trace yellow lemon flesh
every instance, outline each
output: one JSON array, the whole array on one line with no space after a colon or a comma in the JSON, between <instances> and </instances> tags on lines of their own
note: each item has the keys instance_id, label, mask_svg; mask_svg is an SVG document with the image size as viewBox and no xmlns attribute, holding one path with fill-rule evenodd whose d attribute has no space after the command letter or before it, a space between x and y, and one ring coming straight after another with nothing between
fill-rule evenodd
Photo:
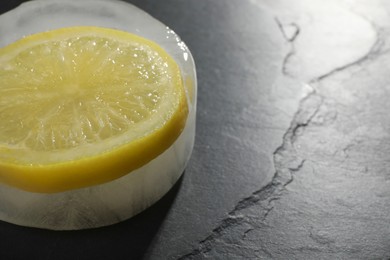
<instances>
[{"instance_id":1,"label":"yellow lemon flesh","mask_svg":"<svg viewBox=\"0 0 390 260\"><path fill-rule=\"evenodd\" d=\"M184 128L188 112L187 102L179 67L171 57L156 43L129 33L106 28L92 27L70 27L31 35L0 49L0 182L25 190L35 192L58 192L90 186L114 180L144 165L156 157L173 144Z\"/></svg>"}]
</instances>

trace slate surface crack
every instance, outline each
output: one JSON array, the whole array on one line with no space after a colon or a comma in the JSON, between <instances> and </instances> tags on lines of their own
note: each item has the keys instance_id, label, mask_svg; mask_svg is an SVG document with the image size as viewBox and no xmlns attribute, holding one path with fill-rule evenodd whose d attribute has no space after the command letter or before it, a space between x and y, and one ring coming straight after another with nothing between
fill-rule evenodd
<instances>
[{"instance_id":1,"label":"slate surface crack","mask_svg":"<svg viewBox=\"0 0 390 260\"><path fill-rule=\"evenodd\" d=\"M296 158L295 153L290 151L293 149L292 142L297 132L297 128L307 126L315 115L319 110L318 106L313 109L305 106L313 106L312 102L308 102L313 95L317 95L315 91L313 91L301 100L299 108L295 115L291 124L283 138L283 143L274 151L274 163L276 171L272 180L268 185L254 192L249 196L239 201L235 207L221 223L218 227L215 228L207 238L199 242L199 247L191 252L179 258L180 260L189 259L195 259L208 252L212 249L212 243L220 237L227 229L246 222L246 218L240 214L240 212L254 205L260 205L263 209L261 220L265 221L267 217L273 208L273 202L281 197L283 192L286 188L293 180L293 174L304 167L305 159ZM307 110L312 111L312 114L307 114Z\"/></svg>"},{"instance_id":2,"label":"slate surface crack","mask_svg":"<svg viewBox=\"0 0 390 260\"><path fill-rule=\"evenodd\" d=\"M193 259L206 253L212 249L212 242L218 239L226 229L241 224L245 221L245 217L240 214L240 212L252 206L261 204L263 210L261 219L265 221L268 215L273 209L273 201L278 200L282 195L283 190L292 182L294 173L304 167L305 160L295 158L295 153L290 153L290 149L292 149L292 141L298 127L304 127L308 125L320 108L311 109L313 112L306 118L302 118L302 111L305 111L306 101L310 99L310 96L317 94L313 91L301 100L300 108L295 115L291 124L284 136L282 145L278 147L274 153L274 162L276 171L272 180L268 185L254 192L250 196L239 201L235 207L221 223L211 233L207 238L199 242L199 247L191 252L179 258L180 260L189 259Z\"/></svg>"},{"instance_id":3,"label":"slate surface crack","mask_svg":"<svg viewBox=\"0 0 390 260\"><path fill-rule=\"evenodd\" d=\"M381 54L382 46L383 48L384 40L381 31L381 30L376 24L366 17L350 9L351 12L365 20L372 28L376 35L376 38L374 43L364 56L362 56L358 59L339 67L337 67L322 75L316 78L312 79L309 83L315 83L323 80L337 73L347 69L354 66L359 65L368 60L376 57Z\"/></svg>"},{"instance_id":4,"label":"slate surface crack","mask_svg":"<svg viewBox=\"0 0 390 260\"><path fill-rule=\"evenodd\" d=\"M320 76L309 81L308 83L312 90L304 97L300 100L297 111L293 116L292 122L283 137L282 144L274 151L273 156L275 171L274 176L270 183L258 190L254 192L249 196L240 200L236 205L233 210L229 212L226 218L222 220L218 226L212 230L211 234L203 240L199 242L198 247L189 253L177 258L181 260L192 259L203 259L203 256L212 250L213 243L219 240L228 229L245 223L252 225L245 216L241 212L255 205L262 208L262 216L258 216L262 223L266 221L269 214L274 209L273 202L279 200L288 186L293 182L295 174L305 167L306 158L302 158L295 152L294 143L299 135L307 128L318 113L324 103L325 99L313 86L315 84L339 72L361 63L374 57L379 54L383 43L379 33L374 24L370 22L377 35L376 40L368 52L356 60L352 62L336 68ZM296 28L296 32L289 35L286 32L284 26L277 17L275 20L285 40L291 45L290 50L283 59L282 72L284 76L294 77L288 73L286 66L289 60L295 53L295 49L294 42L299 35L300 29L298 25L294 23L288 24ZM254 226L246 230L245 235L257 227ZM268 256L273 256L268 251Z\"/></svg>"},{"instance_id":5,"label":"slate surface crack","mask_svg":"<svg viewBox=\"0 0 390 260\"><path fill-rule=\"evenodd\" d=\"M274 17L275 21L282 35L286 42L290 44L290 50L285 56L282 62L282 74L290 77L294 76L288 72L288 67L287 65L291 57L292 57L296 54L296 50L294 42L296 40L300 33L300 28L297 23L291 22L293 23L284 24L280 21L278 17Z\"/></svg>"}]
</instances>

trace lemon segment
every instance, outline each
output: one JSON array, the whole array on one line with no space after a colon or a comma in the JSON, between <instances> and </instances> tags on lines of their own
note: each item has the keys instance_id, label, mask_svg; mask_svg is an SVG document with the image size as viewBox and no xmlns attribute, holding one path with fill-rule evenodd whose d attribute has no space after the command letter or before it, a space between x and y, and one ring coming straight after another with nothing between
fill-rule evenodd
<instances>
[{"instance_id":1,"label":"lemon segment","mask_svg":"<svg viewBox=\"0 0 390 260\"><path fill-rule=\"evenodd\" d=\"M49 193L65 191L104 183L120 177L146 164L163 152L175 142L185 126L188 113L188 104L179 67L166 51L154 42L129 33L111 29L95 27L71 27L40 33L26 37L0 50L0 182L28 191Z\"/></svg>"}]
</instances>

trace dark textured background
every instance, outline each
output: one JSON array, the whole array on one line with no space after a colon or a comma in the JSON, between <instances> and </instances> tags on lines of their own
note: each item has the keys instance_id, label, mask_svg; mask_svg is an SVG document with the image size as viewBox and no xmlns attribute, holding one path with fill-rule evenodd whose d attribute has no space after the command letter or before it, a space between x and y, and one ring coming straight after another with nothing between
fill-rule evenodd
<instances>
[{"instance_id":1,"label":"dark textured background","mask_svg":"<svg viewBox=\"0 0 390 260\"><path fill-rule=\"evenodd\" d=\"M56 232L21 227L0 222L0 259L317 259L390 259L390 134L389 101L390 95L389 64L390 6L386 1L252 0L180 0L150 1L135 0L129 1L148 12L178 33L191 49L196 62L199 82L196 144L191 160L184 175L173 189L158 203L138 216L113 226L92 230L65 232ZM11 9L24 1L9 1L0 3L0 13Z\"/></svg>"}]
</instances>

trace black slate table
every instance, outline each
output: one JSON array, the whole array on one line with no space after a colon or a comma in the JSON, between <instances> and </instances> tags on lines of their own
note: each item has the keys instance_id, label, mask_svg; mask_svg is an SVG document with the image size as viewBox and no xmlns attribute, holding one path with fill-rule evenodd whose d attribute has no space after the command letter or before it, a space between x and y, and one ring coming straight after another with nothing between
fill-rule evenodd
<instances>
[{"instance_id":1,"label":"black slate table","mask_svg":"<svg viewBox=\"0 0 390 260\"><path fill-rule=\"evenodd\" d=\"M108 227L90 230L58 232L22 227L0 222L0 259L390 259L390 75L390 3L378 0L373 1L245 0L177 0L153 1L129 0L169 26L181 36L193 53L197 66L199 84L196 143L191 160L183 176L170 192L150 209L127 221ZM6 12L24 1L3 1L0 5L0 13Z\"/></svg>"}]
</instances>

